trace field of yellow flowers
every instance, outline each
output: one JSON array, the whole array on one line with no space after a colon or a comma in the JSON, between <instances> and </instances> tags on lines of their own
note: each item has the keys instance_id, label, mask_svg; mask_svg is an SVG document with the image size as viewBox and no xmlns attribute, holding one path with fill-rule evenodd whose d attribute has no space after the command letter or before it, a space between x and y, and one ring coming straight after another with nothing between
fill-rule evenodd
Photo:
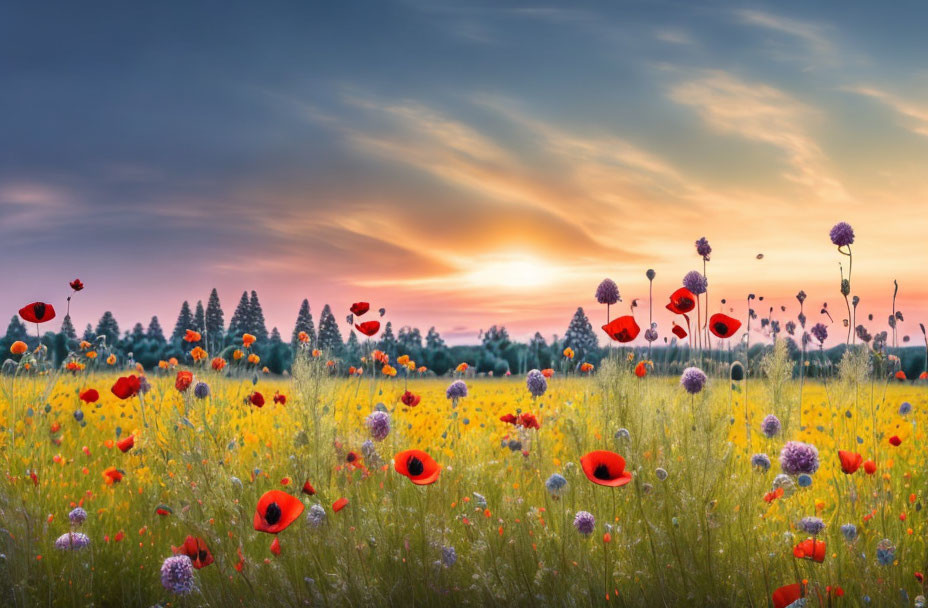
<instances>
[{"instance_id":1,"label":"field of yellow flowers","mask_svg":"<svg viewBox=\"0 0 928 608\"><path fill-rule=\"evenodd\" d=\"M925 385L870 378L863 363L851 361L825 382L794 381L769 369L732 381L727 370L713 374L693 393L677 378L635 374L638 359L613 356L591 375L547 377L542 391L537 377L433 379L373 376L334 378L320 358L304 357L295 364L292 379L215 371L206 364L192 369L169 368L148 373L135 396L119 399L120 373L19 371L0 376L3 476L0 487L0 601L4 606L473 605L698 605L785 606L797 600L813 605L918 605L927 563L924 448L928 395ZM622 455L632 481L612 488L592 482L600 473L584 474L581 457L599 449ZM417 486L411 460L394 463L396 453L423 449L441 469L434 483ZM191 557L178 566L174 554Z\"/></svg>"}]
</instances>

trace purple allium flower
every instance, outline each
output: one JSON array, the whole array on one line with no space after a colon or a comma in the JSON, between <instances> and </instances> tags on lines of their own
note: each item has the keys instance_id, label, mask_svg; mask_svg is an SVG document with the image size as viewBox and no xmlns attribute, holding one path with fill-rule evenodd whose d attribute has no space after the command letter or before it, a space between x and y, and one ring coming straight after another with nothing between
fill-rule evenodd
<instances>
[{"instance_id":1,"label":"purple allium flower","mask_svg":"<svg viewBox=\"0 0 928 608\"><path fill-rule=\"evenodd\" d=\"M644 331L644 337L647 342L655 342L658 338L657 323L652 323L650 328Z\"/></svg>"},{"instance_id":2,"label":"purple allium flower","mask_svg":"<svg viewBox=\"0 0 928 608\"><path fill-rule=\"evenodd\" d=\"M800 302L798 303L803 304L807 297L807 294L803 291L805 290L800 290L796 296L796 299Z\"/></svg>"},{"instance_id":3,"label":"purple allium flower","mask_svg":"<svg viewBox=\"0 0 928 608\"><path fill-rule=\"evenodd\" d=\"M547 381L543 374L537 368L529 371L526 377L526 384L529 391L533 397L540 397L547 391Z\"/></svg>"},{"instance_id":4,"label":"purple allium flower","mask_svg":"<svg viewBox=\"0 0 928 608\"><path fill-rule=\"evenodd\" d=\"M712 249L706 237L702 237L696 241L695 244L697 252L703 259L708 261L711 253Z\"/></svg>"},{"instance_id":5,"label":"purple allium flower","mask_svg":"<svg viewBox=\"0 0 928 608\"><path fill-rule=\"evenodd\" d=\"M447 568L451 567L455 564L457 560L457 556L455 548L452 546L443 546L442 549L441 563Z\"/></svg>"},{"instance_id":6,"label":"purple allium flower","mask_svg":"<svg viewBox=\"0 0 928 608\"><path fill-rule=\"evenodd\" d=\"M595 296L599 304L613 305L622 300L616 283L612 279L606 278L599 285L596 290Z\"/></svg>"},{"instance_id":7,"label":"purple allium flower","mask_svg":"<svg viewBox=\"0 0 928 608\"><path fill-rule=\"evenodd\" d=\"M895 559L895 548L892 542L888 539L882 539L877 545L876 554L878 563L883 566L887 566L893 563Z\"/></svg>"},{"instance_id":8,"label":"purple allium flower","mask_svg":"<svg viewBox=\"0 0 928 608\"><path fill-rule=\"evenodd\" d=\"M680 383L687 392L691 394L697 394L703 389L707 381L707 376L703 371L695 367L689 367L684 370L681 376Z\"/></svg>"},{"instance_id":9,"label":"purple allium flower","mask_svg":"<svg viewBox=\"0 0 928 608\"><path fill-rule=\"evenodd\" d=\"M77 507L70 511L68 517L70 522L72 526L80 526L87 520L87 511L80 507Z\"/></svg>"},{"instance_id":10,"label":"purple allium flower","mask_svg":"<svg viewBox=\"0 0 928 608\"><path fill-rule=\"evenodd\" d=\"M175 555L164 560L161 570L161 582L164 588L178 595L184 595L193 591L195 587L194 572L193 564L188 556L184 555Z\"/></svg>"},{"instance_id":11,"label":"purple allium flower","mask_svg":"<svg viewBox=\"0 0 928 608\"><path fill-rule=\"evenodd\" d=\"M912 405L908 402L903 402L900 406L898 412L900 415L904 416L912 412Z\"/></svg>"},{"instance_id":12,"label":"purple allium flower","mask_svg":"<svg viewBox=\"0 0 928 608\"><path fill-rule=\"evenodd\" d=\"M811 328L810 332L822 345L827 338L828 334L827 327L822 323L817 323Z\"/></svg>"},{"instance_id":13,"label":"purple allium flower","mask_svg":"<svg viewBox=\"0 0 928 608\"><path fill-rule=\"evenodd\" d=\"M139 379L140 386L139 390L139 394L146 394L151 388L150 383L145 376L140 376Z\"/></svg>"},{"instance_id":14,"label":"purple allium flower","mask_svg":"<svg viewBox=\"0 0 928 608\"><path fill-rule=\"evenodd\" d=\"M781 429L781 423L777 417L771 414L764 418L761 424L761 429L764 435L768 438L774 437Z\"/></svg>"},{"instance_id":15,"label":"purple allium flower","mask_svg":"<svg viewBox=\"0 0 928 608\"><path fill-rule=\"evenodd\" d=\"M756 468L761 469L765 471L769 470L771 463L770 459L766 454L762 453L758 453L751 456L751 465Z\"/></svg>"},{"instance_id":16,"label":"purple allium flower","mask_svg":"<svg viewBox=\"0 0 928 608\"><path fill-rule=\"evenodd\" d=\"M822 533L825 528L825 524L821 518L808 516L802 518L797 524L798 529L810 535L816 536Z\"/></svg>"},{"instance_id":17,"label":"purple allium flower","mask_svg":"<svg viewBox=\"0 0 928 608\"><path fill-rule=\"evenodd\" d=\"M790 475L798 475L803 473L812 474L818 470L819 466L819 456L817 448L814 445L795 441L789 441L784 446L781 452L780 459L781 468L786 473Z\"/></svg>"},{"instance_id":18,"label":"purple allium flower","mask_svg":"<svg viewBox=\"0 0 928 608\"><path fill-rule=\"evenodd\" d=\"M546 488L550 494L558 496L560 493L567 484L567 480L562 475L555 473L549 477L545 483Z\"/></svg>"},{"instance_id":19,"label":"purple allium flower","mask_svg":"<svg viewBox=\"0 0 928 608\"><path fill-rule=\"evenodd\" d=\"M373 439L377 441L382 441L390 434L390 417L387 412L379 411L375 411L366 418L365 423Z\"/></svg>"},{"instance_id":20,"label":"purple allium flower","mask_svg":"<svg viewBox=\"0 0 928 608\"><path fill-rule=\"evenodd\" d=\"M461 380L456 380L447 387L446 396L449 399L456 400L467 396L468 393L466 384Z\"/></svg>"},{"instance_id":21,"label":"purple allium flower","mask_svg":"<svg viewBox=\"0 0 928 608\"><path fill-rule=\"evenodd\" d=\"M325 523L327 516L324 507L318 504L314 504L308 509L306 519L307 523L312 527L317 528Z\"/></svg>"},{"instance_id":22,"label":"purple allium flower","mask_svg":"<svg viewBox=\"0 0 928 608\"><path fill-rule=\"evenodd\" d=\"M830 232L830 236L831 240L836 246L840 247L849 245L853 243L855 237L853 229L847 222L839 222L833 226Z\"/></svg>"},{"instance_id":23,"label":"purple allium flower","mask_svg":"<svg viewBox=\"0 0 928 608\"><path fill-rule=\"evenodd\" d=\"M586 536L590 535L595 530L595 518L591 513L584 511L578 511L574 520L574 526L578 532Z\"/></svg>"},{"instance_id":24,"label":"purple allium flower","mask_svg":"<svg viewBox=\"0 0 928 608\"><path fill-rule=\"evenodd\" d=\"M695 295L701 295L707 291L707 281L706 277L697 271L693 270L685 275L682 282L683 286L689 290Z\"/></svg>"},{"instance_id":25,"label":"purple allium flower","mask_svg":"<svg viewBox=\"0 0 928 608\"><path fill-rule=\"evenodd\" d=\"M89 546L90 540L88 536L82 533L76 532L68 532L57 538L55 542L55 549L63 551L77 551Z\"/></svg>"},{"instance_id":26,"label":"purple allium flower","mask_svg":"<svg viewBox=\"0 0 928 608\"><path fill-rule=\"evenodd\" d=\"M841 526L840 530L842 534L848 542L852 542L856 539L858 535L858 531L856 525L849 523Z\"/></svg>"},{"instance_id":27,"label":"purple allium flower","mask_svg":"<svg viewBox=\"0 0 928 608\"><path fill-rule=\"evenodd\" d=\"M194 388L194 395L199 399L204 399L210 396L210 388L208 384L204 382L198 382Z\"/></svg>"}]
</instances>

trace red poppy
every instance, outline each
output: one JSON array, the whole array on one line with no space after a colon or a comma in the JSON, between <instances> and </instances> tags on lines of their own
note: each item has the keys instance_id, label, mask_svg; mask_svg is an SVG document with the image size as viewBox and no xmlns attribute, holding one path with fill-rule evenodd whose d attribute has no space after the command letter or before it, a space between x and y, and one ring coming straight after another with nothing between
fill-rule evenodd
<instances>
[{"instance_id":1,"label":"red poppy","mask_svg":"<svg viewBox=\"0 0 928 608\"><path fill-rule=\"evenodd\" d=\"M235 568L238 572L242 572L244 568L245 564L245 560L242 551L241 546L237 550L238 558L239 556L239 561L235 564Z\"/></svg>"},{"instance_id":2,"label":"red poppy","mask_svg":"<svg viewBox=\"0 0 928 608\"><path fill-rule=\"evenodd\" d=\"M632 315L627 315L616 318L606 325L601 327L612 339L621 343L625 343L630 342L636 338L640 331L640 328Z\"/></svg>"},{"instance_id":3,"label":"red poppy","mask_svg":"<svg viewBox=\"0 0 928 608\"><path fill-rule=\"evenodd\" d=\"M349 467L357 468L362 465L362 459L357 453L353 451L349 451L346 456L345 460Z\"/></svg>"},{"instance_id":4,"label":"red poppy","mask_svg":"<svg viewBox=\"0 0 928 608\"><path fill-rule=\"evenodd\" d=\"M259 408L263 407L265 400L263 396L260 392L255 391L248 397L247 402Z\"/></svg>"},{"instance_id":5,"label":"red poppy","mask_svg":"<svg viewBox=\"0 0 928 608\"><path fill-rule=\"evenodd\" d=\"M193 381L193 374L189 371L184 370L177 372L175 384L175 388L180 392L184 392L188 390Z\"/></svg>"},{"instance_id":6,"label":"red poppy","mask_svg":"<svg viewBox=\"0 0 928 608\"><path fill-rule=\"evenodd\" d=\"M188 535L182 545L177 547L172 546L173 553L185 555L190 558L194 568L200 569L213 563L213 557L204 540L198 537Z\"/></svg>"},{"instance_id":7,"label":"red poppy","mask_svg":"<svg viewBox=\"0 0 928 608\"><path fill-rule=\"evenodd\" d=\"M273 400L275 404L280 403L278 404L285 405L287 400L286 396L277 392L274 396Z\"/></svg>"},{"instance_id":8,"label":"red poppy","mask_svg":"<svg viewBox=\"0 0 928 608\"><path fill-rule=\"evenodd\" d=\"M316 494L316 491L308 479L303 483L302 492L307 495L311 496Z\"/></svg>"},{"instance_id":9,"label":"red poppy","mask_svg":"<svg viewBox=\"0 0 928 608\"><path fill-rule=\"evenodd\" d=\"M863 463L865 474L871 475L875 473L877 469L877 465L873 460L868 460Z\"/></svg>"},{"instance_id":10,"label":"red poppy","mask_svg":"<svg viewBox=\"0 0 928 608\"><path fill-rule=\"evenodd\" d=\"M439 477L441 470L441 465L437 464L425 451L414 449L399 452L394 458L394 467L397 472L407 477L416 485L428 485L434 483Z\"/></svg>"},{"instance_id":11,"label":"red poppy","mask_svg":"<svg viewBox=\"0 0 928 608\"><path fill-rule=\"evenodd\" d=\"M634 370L636 377L641 378L645 377L647 374L647 367L645 361L641 361L637 363L637 364Z\"/></svg>"},{"instance_id":12,"label":"red poppy","mask_svg":"<svg viewBox=\"0 0 928 608\"><path fill-rule=\"evenodd\" d=\"M360 332L366 336L370 337L375 335L379 331L380 327L380 322L375 320L373 321L367 321L359 324L355 324L355 326L358 330Z\"/></svg>"},{"instance_id":13,"label":"red poppy","mask_svg":"<svg viewBox=\"0 0 928 608\"><path fill-rule=\"evenodd\" d=\"M167 516L173 513L173 511L168 505L161 504L156 507L156 514L163 517Z\"/></svg>"},{"instance_id":14,"label":"red poppy","mask_svg":"<svg viewBox=\"0 0 928 608\"><path fill-rule=\"evenodd\" d=\"M803 589L800 582L780 587L773 592L772 597L774 608L785 608L803 597Z\"/></svg>"},{"instance_id":15,"label":"red poppy","mask_svg":"<svg viewBox=\"0 0 928 608\"><path fill-rule=\"evenodd\" d=\"M709 318L709 329L717 338L726 339L732 337L741 326L741 322L727 315L720 313L716 313Z\"/></svg>"},{"instance_id":16,"label":"red poppy","mask_svg":"<svg viewBox=\"0 0 928 608\"><path fill-rule=\"evenodd\" d=\"M500 420L505 423L515 425L518 419L515 415L510 413L504 415L500 417Z\"/></svg>"},{"instance_id":17,"label":"red poppy","mask_svg":"<svg viewBox=\"0 0 928 608\"><path fill-rule=\"evenodd\" d=\"M103 471L104 480L107 485L111 485L115 483L121 482L124 476L122 471L114 467L110 467Z\"/></svg>"},{"instance_id":18,"label":"red poppy","mask_svg":"<svg viewBox=\"0 0 928 608\"><path fill-rule=\"evenodd\" d=\"M263 495L258 502L253 521L253 526L255 530L273 534L277 534L285 529L302 514L304 507L303 503L295 497L280 490L270 490Z\"/></svg>"},{"instance_id":19,"label":"red poppy","mask_svg":"<svg viewBox=\"0 0 928 608\"><path fill-rule=\"evenodd\" d=\"M517 422L523 427L527 429L533 429L540 430L540 423L536 416L529 412L525 412L520 414Z\"/></svg>"},{"instance_id":20,"label":"red poppy","mask_svg":"<svg viewBox=\"0 0 928 608\"><path fill-rule=\"evenodd\" d=\"M894 376L897 380L901 381L905 381L907 378L905 372L901 370L896 372ZM20 311L20 314L22 314L22 311Z\"/></svg>"},{"instance_id":21,"label":"red poppy","mask_svg":"<svg viewBox=\"0 0 928 608\"><path fill-rule=\"evenodd\" d=\"M19 310L19 315L26 321L32 323L42 323L52 320L56 315L53 305L41 302L35 302L25 306Z\"/></svg>"},{"instance_id":22,"label":"red poppy","mask_svg":"<svg viewBox=\"0 0 928 608\"><path fill-rule=\"evenodd\" d=\"M280 544L279 539L276 535L270 546L270 552L276 556L280 555L281 551L281 547Z\"/></svg>"},{"instance_id":23,"label":"red poppy","mask_svg":"<svg viewBox=\"0 0 928 608\"><path fill-rule=\"evenodd\" d=\"M614 487L622 486L630 482L632 478L631 472L625 471L625 461L623 457L613 452L601 450L590 452L581 458L581 465L585 474L590 481L599 485Z\"/></svg>"},{"instance_id":24,"label":"red poppy","mask_svg":"<svg viewBox=\"0 0 928 608\"><path fill-rule=\"evenodd\" d=\"M350 311L353 315L358 316L362 316L370 310L370 304L367 302L356 302L350 307Z\"/></svg>"},{"instance_id":25,"label":"red poppy","mask_svg":"<svg viewBox=\"0 0 928 608\"><path fill-rule=\"evenodd\" d=\"M554 370L550 368L547 368L542 370L542 375L546 378L552 378L554 375Z\"/></svg>"},{"instance_id":26,"label":"red poppy","mask_svg":"<svg viewBox=\"0 0 928 608\"><path fill-rule=\"evenodd\" d=\"M135 443L135 435L131 435L121 440L117 441L116 445L124 454L133 448Z\"/></svg>"},{"instance_id":27,"label":"red poppy","mask_svg":"<svg viewBox=\"0 0 928 608\"><path fill-rule=\"evenodd\" d=\"M75 291L79 291L83 290L84 286L83 282L78 278L75 279L69 283L70 287Z\"/></svg>"},{"instance_id":28,"label":"red poppy","mask_svg":"<svg viewBox=\"0 0 928 608\"><path fill-rule=\"evenodd\" d=\"M842 471L846 474L852 474L856 472L863 462L862 456L858 453L854 453L842 450L838 450L838 454L841 464Z\"/></svg>"},{"instance_id":29,"label":"red poppy","mask_svg":"<svg viewBox=\"0 0 928 608\"><path fill-rule=\"evenodd\" d=\"M696 297L691 291L684 287L681 287L671 294L670 301L666 306L667 309L677 314L684 314L694 310L696 303Z\"/></svg>"},{"instance_id":30,"label":"red poppy","mask_svg":"<svg viewBox=\"0 0 928 608\"><path fill-rule=\"evenodd\" d=\"M770 503L784 495L784 491L783 487L778 487L775 491L767 492L763 498L765 502Z\"/></svg>"},{"instance_id":31,"label":"red poppy","mask_svg":"<svg viewBox=\"0 0 928 608\"><path fill-rule=\"evenodd\" d=\"M80 392L79 394L79 398L86 403L94 403L99 400L100 397L98 391L95 389L91 388Z\"/></svg>"},{"instance_id":32,"label":"red poppy","mask_svg":"<svg viewBox=\"0 0 928 608\"><path fill-rule=\"evenodd\" d=\"M122 400L125 400L138 394L141 387L140 379L134 375L130 375L130 376L118 378L116 382L111 389L112 393Z\"/></svg>"},{"instance_id":33,"label":"red poppy","mask_svg":"<svg viewBox=\"0 0 928 608\"><path fill-rule=\"evenodd\" d=\"M348 499L343 497L333 503L332 507L334 512L338 512L348 505Z\"/></svg>"},{"instance_id":34,"label":"red poppy","mask_svg":"<svg viewBox=\"0 0 928 608\"><path fill-rule=\"evenodd\" d=\"M826 546L825 541L812 538L808 538L795 546L793 552L794 557L801 559L806 559L821 563L825 560Z\"/></svg>"},{"instance_id":35,"label":"red poppy","mask_svg":"<svg viewBox=\"0 0 928 608\"><path fill-rule=\"evenodd\" d=\"M897 447L902 444L902 440L898 435L894 435L889 438L889 443L895 447Z\"/></svg>"},{"instance_id":36,"label":"red poppy","mask_svg":"<svg viewBox=\"0 0 928 608\"><path fill-rule=\"evenodd\" d=\"M686 338L688 334L686 330L683 326L674 323L672 328L672 332L680 339Z\"/></svg>"},{"instance_id":37,"label":"red poppy","mask_svg":"<svg viewBox=\"0 0 928 608\"><path fill-rule=\"evenodd\" d=\"M413 393L407 390L401 397L401 402L408 407L414 407L418 405L421 400L421 396Z\"/></svg>"}]
</instances>

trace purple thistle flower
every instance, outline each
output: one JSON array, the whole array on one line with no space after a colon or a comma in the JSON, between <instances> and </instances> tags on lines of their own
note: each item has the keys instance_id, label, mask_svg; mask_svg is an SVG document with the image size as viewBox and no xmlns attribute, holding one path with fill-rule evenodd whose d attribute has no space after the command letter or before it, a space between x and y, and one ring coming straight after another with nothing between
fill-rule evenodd
<instances>
[{"instance_id":1,"label":"purple thistle flower","mask_svg":"<svg viewBox=\"0 0 928 608\"><path fill-rule=\"evenodd\" d=\"M390 424L390 417L387 412L379 411L375 411L368 416L365 421L367 427L373 439L377 441L383 441L389 435L391 427Z\"/></svg>"},{"instance_id":2,"label":"purple thistle flower","mask_svg":"<svg viewBox=\"0 0 928 608\"><path fill-rule=\"evenodd\" d=\"M188 556L184 555L177 555L165 559L161 568L161 582L164 588L178 595L184 595L193 591L195 587L193 564Z\"/></svg>"},{"instance_id":3,"label":"purple thistle flower","mask_svg":"<svg viewBox=\"0 0 928 608\"><path fill-rule=\"evenodd\" d=\"M693 270L685 275L682 282L683 286L693 293L695 295L701 295L707 291L707 281L706 277L697 271Z\"/></svg>"},{"instance_id":4,"label":"purple thistle flower","mask_svg":"<svg viewBox=\"0 0 928 608\"><path fill-rule=\"evenodd\" d=\"M55 549L63 551L77 551L89 546L90 540L88 536L82 533L76 532L68 532L57 538L55 542Z\"/></svg>"},{"instance_id":5,"label":"purple thistle flower","mask_svg":"<svg viewBox=\"0 0 928 608\"><path fill-rule=\"evenodd\" d=\"M448 386L446 393L446 397L455 401L461 398L466 397L468 393L466 384L461 380L456 380Z\"/></svg>"},{"instance_id":6,"label":"purple thistle flower","mask_svg":"<svg viewBox=\"0 0 928 608\"><path fill-rule=\"evenodd\" d=\"M86 511L82 507L77 507L70 511L68 517L70 522L72 526L79 526L83 524L86 520L88 515Z\"/></svg>"},{"instance_id":7,"label":"purple thistle flower","mask_svg":"<svg viewBox=\"0 0 928 608\"><path fill-rule=\"evenodd\" d=\"M695 244L697 252L704 260L708 261L711 253L712 249L706 237L702 237L696 241Z\"/></svg>"},{"instance_id":8,"label":"purple thistle flower","mask_svg":"<svg viewBox=\"0 0 928 608\"><path fill-rule=\"evenodd\" d=\"M616 283L612 279L606 278L599 285L596 290L595 296L599 304L613 305L622 300Z\"/></svg>"},{"instance_id":9,"label":"purple thistle flower","mask_svg":"<svg viewBox=\"0 0 928 608\"><path fill-rule=\"evenodd\" d=\"M707 376L703 371L695 367L689 367L684 370L681 376L680 383L687 392L694 395L702 391L707 381Z\"/></svg>"},{"instance_id":10,"label":"purple thistle flower","mask_svg":"<svg viewBox=\"0 0 928 608\"><path fill-rule=\"evenodd\" d=\"M817 323L812 327L810 331L813 336L818 340L821 345L827 338L828 334L827 327L822 323Z\"/></svg>"},{"instance_id":11,"label":"purple thistle flower","mask_svg":"<svg viewBox=\"0 0 928 608\"><path fill-rule=\"evenodd\" d=\"M853 244L855 237L853 229L847 222L839 222L833 226L830 232L830 240L838 247L846 246Z\"/></svg>"},{"instance_id":12,"label":"purple thistle flower","mask_svg":"<svg viewBox=\"0 0 928 608\"><path fill-rule=\"evenodd\" d=\"M774 437L781 429L781 423L777 417L771 414L764 418L761 424L761 429L764 435L768 438Z\"/></svg>"},{"instance_id":13,"label":"purple thistle flower","mask_svg":"<svg viewBox=\"0 0 928 608\"><path fill-rule=\"evenodd\" d=\"M543 374L538 369L534 369L529 371L526 377L526 384L529 391L533 397L540 397L547 391L547 381Z\"/></svg>"},{"instance_id":14,"label":"purple thistle flower","mask_svg":"<svg viewBox=\"0 0 928 608\"><path fill-rule=\"evenodd\" d=\"M145 376L140 376L139 380L140 386L139 390L139 394L146 394L151 388L151 384Z\"/></svg>"},{"instance_id":15,"label":"purple thistle flower","mask_svg":"<svg viewBox=\"0 0 928 608\"><path fill-rule=\"evenodd\" d=\"M452 567L457 561L457 556L455 548L452 546L443 546L442 551L441 561L442 565L448 568Z\"/></svg>"},{"instance_id":16,"label":"purple thistle flower","mask_svg":"<svg viewBox=\"0 0 928 608\"><path fill-rule=\"evenodd\" d=\"M751 465L756 468L766 471L770 469L771 463L769 458L766 454L762 453L758 453L751 456Z\"/></svg>"},{"instance_id":17,"label":"purple thistle flower","mask_svg":"<svg viewBox=\"0 0 928 608\"><path fill-rule=\"evenodd\" d=\"M318 504L314 504L307 510L306 520L309 525L314 528L318 528L325 523L327 516L325 508Z\"/></svg>"},{"instance_id":18,"label":"purple thistle flower","mask_svg":"<svg viewBox=\"0 0 928 608\"><path fill-rule=\"evenodd\" d=\"M210 388L208 384L204 382L198 382L194 388L194 394L196 398L200 399L204 399L210 396Z\"/></svg>"},{"instance_id":19,"label":"purple thistle flower","mask_svg":"<svg viewBox=\"0 0 928 608\"><path fill-rule=\"evenodd\" d=\"M825 524L821 518L808 516L802 518L797 524L798 529L810 535L816 536L822 533L825 528Z\"/></svg>"},{"instance_id":20,"label":"purple thistle flower","mask_svg":"<svg viewBox=\"0 0 928 608\"><path fill-rule=\"evenodd\" d=\"M781 468L786 473L790 475L798 475L803 473L812 474L818 470L819 466L819 456L817 448L813 445L795 441L789 441L784 446L781 452L780 459Z\"/></svg>"},{"instance_id":21,"label":"purple thistle flower","mask_svg":"<svg viewBox=\"0 0 928 608\"><path fill-rule=\"evenodd\" d=\"M578 511L574 520L574 526L578 532L586 536L590 535L595 530L595 517L590 513L586 511Z\"/></svg>"}]
</instances>

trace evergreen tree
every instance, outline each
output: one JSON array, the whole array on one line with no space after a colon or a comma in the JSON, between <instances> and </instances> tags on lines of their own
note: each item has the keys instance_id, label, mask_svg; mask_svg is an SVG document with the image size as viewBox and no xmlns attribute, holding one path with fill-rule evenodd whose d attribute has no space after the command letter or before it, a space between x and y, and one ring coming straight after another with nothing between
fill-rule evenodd
<instances>
[{"instance_id":1,"label":"evergreen tree","mask_svg":"<svg viewBox=\"0 0 928 608\"><path fill-rule=\"evenodd\" d=\"M393 332L392 323L388 321L385 326L381 334L378 344L378 348L390 357L391 362L395 360L398 355L398 342Z\"/></svg>"},{"instance_id":2,"label":"evergreen tree","mask_svg":"<svg viewBox=\"0 0 928 608\"><path fill-rule=\"evenodd\" d=\"M202 334L205 332L206 327L204 307L201 300L198 300L193 318L193 329Z\"/></svg>"},{"instance_id":3,"label":"evergreen tree","mask_svg":"<svg viewBox=\"0 0 928 608\"><path fill-rule=\"evenodd\" d=\"M82 339L85 341L93 343L95 341L96 337L93 330L92 326L89 322L86 326Z\"/></svg>"},{"instance_id":4,"label":"evergreen tree","mask_svg":"<svg viewBox=\"0 0 928 608\"><path fill-rule=\"evenodd\" d=\"M106 345L115 347L118 343L120 334L118 324L110 311L106 311L100 319L96 328L96 336L105 336L106 341Z\"/></svg>"},{"instance_id":5,"label":"evergreen tree","mask_svg":"<svg viewBox=\"0 0 928 608\"><path fill-rule=\"evenodd\" d=\"M151 319L147 329L146 336L148 339L158 344L164 344L166 340L161 326L157 316L153 316Z\"/></svg>"},{"instance_id":6,"label":"evergreen tree","mask_svg":"<svg viewBox=\"0 0 928 608\"><path fill-rule=\"evenodd\" d=\"M302 331L307 333L309 337L309 344L313 345L316 341L315 329L309 305L308 299L304 299L301 304L295 326L293 332L291 343L295 349L299 344L298 334Z\"/></svg>"},{"instance_id":7,"label":"evergreen tree","mask_svg":"<svg viewBox=\"0 0 928 608\"><path fill-rule=\"evenodd\" d=\"M408 326L404 326L399 331L397 340L398 344L398 349L403 354L407 354L416 359L421 356L422 348L422 337L419 329Z\"/></svg>"},{"instance_id":8,"label":"evergreen tree","mask_svg":"<svg viewBox=\"0 0 928 608\"><path fill-rule=\"evenodd\" d=\"M339 355L342 351L344 346L339 328L336 320L328 304L326 304L321 312L319 322L319 328L317 340L317 347L333 355Z\"/></svg>"},{"instance_id":9,"label":"evergreen tree","mask_svg":"<svg viewBox=\"0 0 928 608\"><path fill-rule=\"evenodd\" d=\"M249 301L247 291L243 293L230 321L228 332L228 336L233 343L239 341L244 333L249 333L250 326Z\"/></svg>"},{"instance_id":10,"label":"evergreen tree","mask_svg":"<svg viewBox=\"0 0 928 608\"><path fill-rule=\"evenodd\" d=\"M263 341L268 339L268 333L262 308L259 301L256 291L252 290L249 305L250 331L258 340Z\"/></svg>"},{"instance_id":11,"label":"evergreen tree","mask_svg":"<svg viewBox=\"0 0 928 608\"><path fill-rule=\"evenodd\" d=\"M66 315L62 323L60 333L65 336L69 340L76 341L77 339L76 331L72 323L72 321L69 315Z\"/></svg>"},{"instance_id":12,"label":"evergreen tree","mask_svg":"<svg viewBox=\"0 0 928 608\"><path fill-rule=\"evenodd\" d=\"M272 373L281 374L285 368L289 366L290 361L289 357L290 351L289 347L283 343L280 333L275 326L271 333L267 350L267 357L265 363L268 368Z\"/></svg>"},{"instance_id":13,"label":"evergreen tree","mask_svg":"<svg viewBox=\"0 0 928 608\"><path fill-rule=\"evenodd\" d=\"M361 347L356 332L352 329L350 332L345 349L344 358L351 366L360 362L361 354Z\"/></svg>"},{"instance_id":14,"label":"evergreen tree","mask_svg":"<svg viewBox=\"0 0 928 608\"><path fill-rule=\"evenodd\" d=\"M493 325L487 331L481 331L480 335L484 348L498 356L501 353L509 346L510 340L508 332L504 326Z\"/></svg>"},{"instance_id":15,"label":"evergreen tree","mask_svg":"<svg viewBox=\"0 0 928 608\"><path fill-rule=\"evenodd\" d=\"M185 335L187 329L193 329L193 319L188 301L185 300L182 305L172 336L172 340L181 340Z\"/></svg>"},{"instance_id":16,"label":"evergreen tree","mask_svg":"<svg viewBox=\"0 0 928 608\"><path fill-rule=\"evenodd\" d=\"M134 326L129 336L130 342L134 345L141 343L145 338L145 333L143 325L141 323L137 322Z\"/></svg>"},{"instance_id":17,"label":"evergreen tree","mask_svg":"<svg viewBox=\"0 0 928 608\"><path fill-rule=\"evenodd\" d=\"M433 325L428 331L425 340L427 350L432 351L447 347L446 346L445 342L441 337L439 333Z\"/></svg>"},{"instance_id":18,"label":"evergreen tree","mask_svg":"<svg viewBox=\"0 0 928 608\"><path fill-rule=\"evenodd\" d=\"M28 337L28 331L26 325L20 321L19 316L13 316L11 319L4 337L0 342L0 360L4 359L9 353L9 349L12 344L17 341L23 341L31 345L31 341Z\"/></svg>"},{"instance_id":19,"label":"evergreen tree","mask_svg":"<svg viewBox=\"0 0 928 608\"><path fill-rule=\"evenodd\" d=\"M209 297L205 313L205 330L209 352L218 351L223 339L224 323L224 315L221 306L217 290L213 288Z\"/></svg>"},{"instance_id":20,"label":"evergreen tree","mask_svg":"<svg viewBox=\"0 0 928 608\"><path fill-rule=\"evenodd\" d=\"M566 331L562 342L560 345L561 350L570 347L575 351L577 359L575 361L595 354L595 351L598 347L598 340L586 315L582 307L578 307Z\"/></svg>"}]
</instances>

